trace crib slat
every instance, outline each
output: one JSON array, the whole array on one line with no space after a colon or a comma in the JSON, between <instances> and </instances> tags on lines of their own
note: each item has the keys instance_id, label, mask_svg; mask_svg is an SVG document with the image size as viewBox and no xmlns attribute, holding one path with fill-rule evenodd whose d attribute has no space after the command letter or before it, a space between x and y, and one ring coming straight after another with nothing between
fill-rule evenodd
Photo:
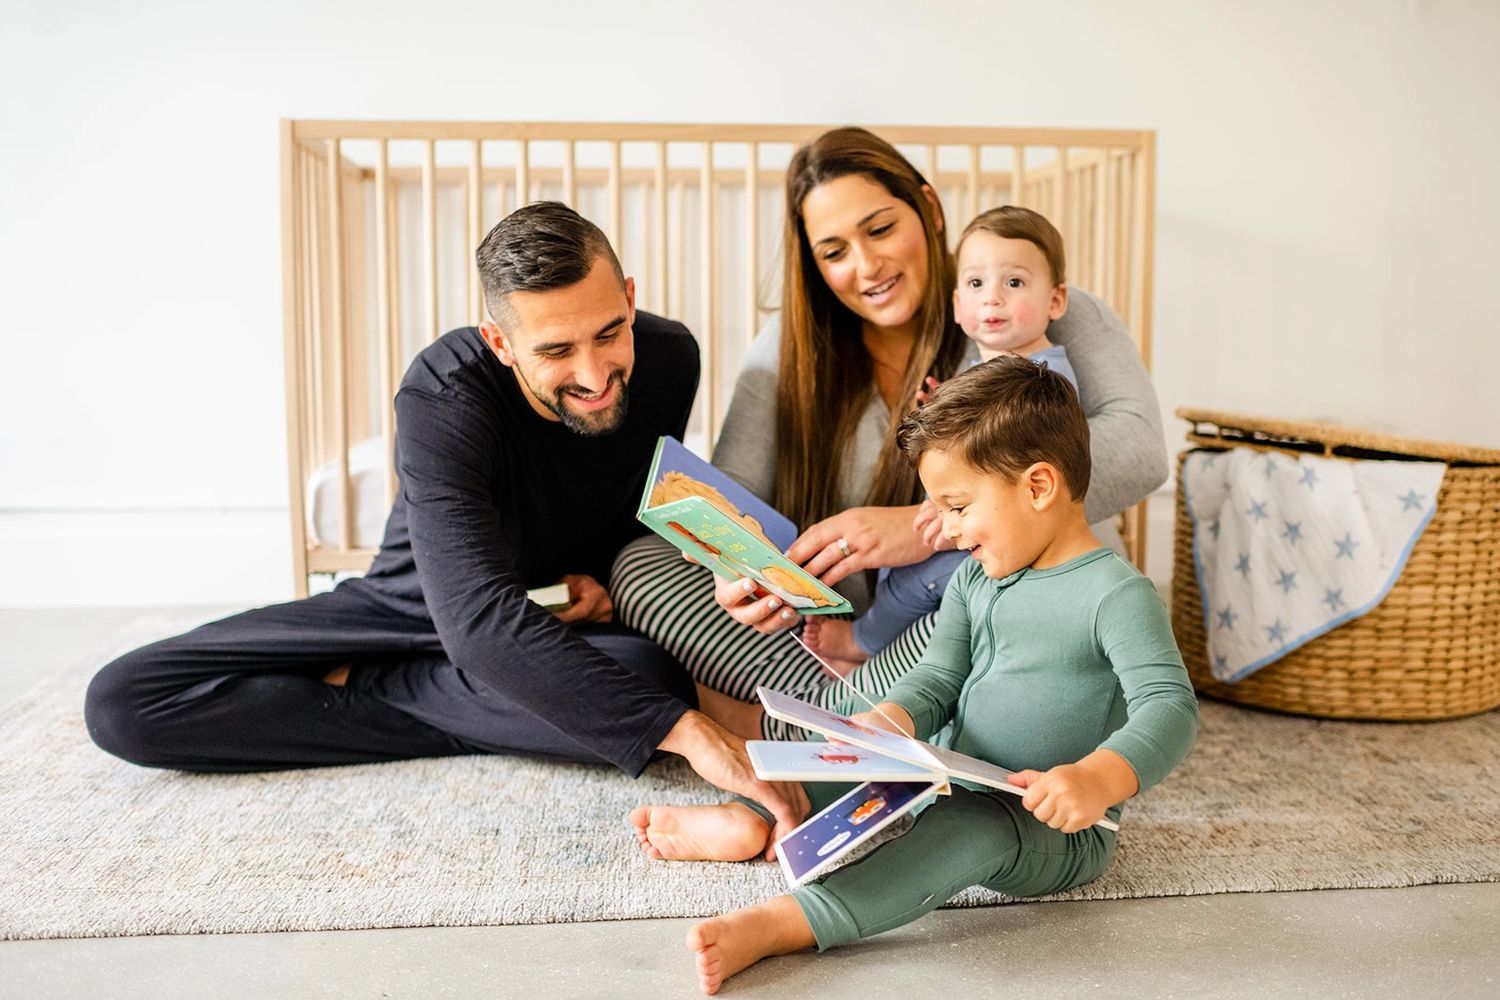
<instances>
[{"instance_id":1,"label":"crib slat","mask_svg":"<svg viewBox=\"0 0 1500 1000\"><path fill-rule=\"evenodd\" d=\"M1094 167L1094 185L1092 211L1092 220L1094 224L1093 266L1091 282L1097 293L1107 300L1109 293L1107 262L1107 182L1108 150L1100 150L1100 160Z\"/></svg>"},{"instance_id":2,"label":"crib slat","mask_svg":"<svg viewBox=\"0 0 1500 1000\"><path fill-rule=\"evenodd\" d=\"M439 327L437 234L436 173L435 141L429 140L424 145L422 174L424 241L425 332L428 342L435 341L440 334Z\"/></svg>"},{"instance_id":3,"label":"crib slat","mask_svg":"<svg viewBox=\"0 0 1500 1000\"><path fill-rule=\"evenodd\" d=\"M701 326L699 337L703 350L706 376L705 409L705 428L706 440L710 449L714 440L717 414L718 364L719 355L715 323L716 318L714 249L715 245L714 214L713 142L703 143L703 159L700 181L700 293L702 297Z\"/></svg>"},{"instance_id":4,"label":"crib slat","mask_svg":"<svg viewBox=\"0 0 1500 1000\"><path fill-rule=\"evenodd\" d=\"M576 143L570 140L564 144L564 156L562 170L563 199L565 204L577 211L578 207L576 169Z\"/></svg>"},{"instance_id":5,"label":"crib slat","mask_svg":"<svg viewBox=\"0 0 1500 1000\"><path fill-rule=\"evenodd\" d=\"M308 234L311 268L310 279L313 291L309 304L312 321L308 329L309 356L312 362L311 373L314 389L309 398L314 405L309 429L311 441L310 450L315 462L322 462L327 452L326 417L327 401L322 387L326 384L323 366L325 339L323 288L324 199L322 195L322 178L313 155L309 152L304 156L307 179Z\"/></svg>"},{"instance_id":6,"label":"crib slat","mask_svg":"<svg viewBox=\"0 0 1500 1000\"><path fill-rule=\"evenodd\" d=\"M327 142L327 194L329 225L329 263L330 337L333 350L332 362L334 397L333 417L340 502L340 550L349 551L353 546L353 498L349 466L349 447L348 404L349 398L347 325L345 321L341 142L335 139Z\"/></svg>"},{"instance_id":7,"label":"crib slat","mask_svg":"<svg viewBox=\"0 0 1500 1000\"><path fill-rule=\"evenodd\" d=\"M1067 194L1068 149L1064 146L1057 147L1056 171L1052 179L1052 222L1066 240L1068 217L1066 202Z\"/></svg>"},{"instance_id":8,"label":"crib slat","mask_svg":"<svg viewBox=\"0 0 1500 1000\"><path fill-rule=\"evenodd\" d=\"M685 184L675 183L672 188L673 207L676 219L675 238L673 245L671 282L672 286L672 304L670 317L681 322L685 315L685 233L686 226L685 207L686 203Z\"/></svg>"},{"instance_id":9,"label":"crib slat","mask_svg":"<svg viewBox=\"0 0 1500 1000\"><path fill-rule=\"evenodd\" d=\"M289 502L291 513L292 555L295 597L307 597L307 536L303 512L305 508L306 459L302 448L304 415L303 409L306 360L302 352L302 300L308 291L302 269L304 258L300 231L300 197L296 142L290 120L281 122L280 155L280 178L282 197L281 237L282 245L283 325L284 350L288 364L286 383L286 405L288 464L293 473L289 478Z\"/></svg>"},{"instance_id":10,"label":"crib slat","mask_svg":"<svg viewBox=\"0 0 1500 1000\"><path fill-rule=\"evenodd\" d=\"M981 147L976 144L971 144L969 148L969 159L966 189L967 201L967 217L963 222L964 226L979 213L979 201Z\"/></svg>"},{"instance_id":11,"label":"crib slat","mask_svg":"<svg viewBox=\"0 0 1500 1000\"><path fill-rule=\"evenodd\" d=\"M667 188L668 151L666 142L658 142L656 146L656 163L653 181L653 191L655 210L653 221L655 236L655 258L651 269L653 289L651 308L665 316L672 314L668 302L668 211Z\"/></svg>"},{"instance_id":12,"label":"crib slat","mask_svg":"<svg viewBox=\"0 0 1500 1000\"><path fill-rule=\"evenodd\" d=\"M476 326L482 321L483 315L482 291L477 268L472 263L472 255L479 245L482 231L483 199L483 166L482 143L477 140L472 143L467 189L468 201L468 235L466 260L470 262L466 269L468 277L470 324Z\"/></svg>"},{"instance_id":13,"label":"crib slat","mask_svg":"<svg viewBox=\"0 0 1500 1000\"><path fill-rule=\"evenodd\" d=\"M609 155L607 185L607 207L608 229L607 237L617 253L623 255L622 199L621 192L621 146L619 141L609 143Z\"/></svg>"},{"instance_id":14,"label":"crib slat","mask_svg":"<svg viewBox=\"0 0 1500 1000\"><path fill-rule=\"evenodd\" d=\"M394 393L393 376L395 348L392 331L390 224L389 157L387 141L381 140L378 145L375 169L376 272L377 280L377 325L380 399L379 410L379 425L384 454L393 464L382 485L385 505L388 509L393 502L395 488L393 455L394 433L393 397Z\"/></svg>"},{"instance_id":15,"label":"crib slat","mask_svg":"<svg viewBox=\"0 0 1500 1000\"><path fill-rule=\"evenodd\" d=\"M1009 194L1009 203L1018 206L1023 206L1025 202L1024 186L1026 182L1025 147L1018 145L1013 147L1013 153L1014 161L1011 174L1011 188Z\"/></svg>"},{"instance_id":16,"label":"crib slat","mask_svg":"<svg viewBox=\"0 0 1500 1000\"><path fill-rule=\"evenodd\" d=\"M519 208L529 203L530 182L529 143L527 139L519 139L517 143L516 178L516 199L515 208Z\"/></svg>"},{"instance_id":17,"label":"crib slat","mask_svg":"<svg viewBox=\"0 0 1500 1000\"><path fill-rule=\"evenodd\" d=\"M747 243L746 250L746 307L747 325L745 339L747 343L754 337L759 325L758 287L760 278L759 187L758 165L759 143L748 143L745 178Z\"/></svg>"}]
</instances>

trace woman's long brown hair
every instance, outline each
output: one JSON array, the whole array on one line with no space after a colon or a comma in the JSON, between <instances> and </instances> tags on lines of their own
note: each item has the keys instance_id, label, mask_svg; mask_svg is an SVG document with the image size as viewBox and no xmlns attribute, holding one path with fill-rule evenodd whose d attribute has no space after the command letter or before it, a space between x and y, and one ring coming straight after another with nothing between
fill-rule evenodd
<instances>
[{"instance_id":1,"label":"woman's long brown hair","mask_svg":"<svg viewBox=\"0 0 1500 1000\"><path fill-rule=\"evenodd\" d=\"M864 175L910 206L919 215L927 243L928 277L917 315L917 333L901 386L902 405L896 406L865 503L876 506L899 506L920 502L922 493L915 471L894 446L895 432L927 375L946 380L955 371L966 344L951 315L954 265L941 233L939 216L921 189L927 182L893 146L863 128L839 128L826 133L797 150L788 166L783 256L785 264L777 402L775 506L802 528L838 512L837 485L857 426L874 390L874 365L862 338L862 320L838 301L818 270L802 221L802 202L814 188L845 175Z\"/></svg>"}]
</instances>

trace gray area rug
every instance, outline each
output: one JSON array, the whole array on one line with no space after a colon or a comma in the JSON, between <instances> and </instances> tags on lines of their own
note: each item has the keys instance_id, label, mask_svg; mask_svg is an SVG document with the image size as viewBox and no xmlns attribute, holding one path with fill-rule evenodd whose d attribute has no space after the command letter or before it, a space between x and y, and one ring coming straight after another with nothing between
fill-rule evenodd
<instances>
[{"instance_id":1,"label":"gray area rug","mask_svg":"<svg viewBox=\"0 0 1500 1000\"><path fill-rule=\"evenodd\" d=\"M241 776L199 776L147 770L120 763L92 747L81 720L81 695L92 671L111 656L189 624L181 617L144 619L74 669L44 683L0 712L0 938L31 938L535 923L707 915L759 900L784 890L775 865L651 862L639 852L623 820L629 809L644 802L692 804L717 797L678 761L661 762L636 782L606 769L493 757L457 758ZM1165 782L1127 807L1117 860L1099 881L1054 898L1090 899L1500 881L1500 713L1432 724L1353 724L1284 717L1204 702L1200 740L1191 758ZM971 889L955 905L1003 904L1005 898Z\"/></svg>"}]
</instances>

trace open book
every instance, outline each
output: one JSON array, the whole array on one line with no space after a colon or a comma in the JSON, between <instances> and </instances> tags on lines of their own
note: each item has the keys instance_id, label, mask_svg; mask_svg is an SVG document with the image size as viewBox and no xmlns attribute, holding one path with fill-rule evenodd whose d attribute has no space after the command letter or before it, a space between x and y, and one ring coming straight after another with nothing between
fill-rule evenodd
<instances>
[{"instance_id":1,"label":"open book","mask_svg":"<svg viewBox=\"0 0 1500 1000\"><path fill-rule=\"evenodd\" d=\"M764 597L773 594L802 614L849 613L852 609L848 601L783 555L799 534L793 523L719 470L691 452L674 438L665 436L659 439L637 517L643 524L721 576L752 579Z\"/></svg>"},{"instance_id":2,"label":"open book","mask_svg":"<svg viewBox=\"0 0 1500 1000\"><path fill-rule=\"evenodd\" d=\"M950 781L957 778L1022 796L1025 790L1009 783L1012 772L997 765L899 734L865 726L839 714L762 686L756 692L769 716L825 736L830 742L790 742L750 741L747 746L756 774L766 780L865 782L776 842L778 860L789 883L795 887L809 880L901 816L936 795L950 793ZM1119 830L1107 817L1096 824L1109 830Z\"/></svg>"}]
</instances>

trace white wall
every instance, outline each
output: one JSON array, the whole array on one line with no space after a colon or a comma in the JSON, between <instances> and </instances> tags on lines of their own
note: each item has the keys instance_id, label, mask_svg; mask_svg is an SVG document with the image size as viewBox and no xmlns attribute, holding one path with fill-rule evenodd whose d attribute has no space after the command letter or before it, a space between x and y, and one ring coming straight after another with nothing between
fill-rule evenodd
<instances>
[{"instance_id":1,"label":"white wall","mask_svg":"<svg viewBox=\"0 0 1500 1000\"><path fill-rule=\"evenodd\" d=\"M530 3L265 0L257 4L0 1L0 567L0 605L274 600L290 593L285 531L272 529L285 496L280 299L277 119L287 117L929 123L1157 128L1159 137L1155 370L1165 412L1184 404L1332 419L1409 434L1500 446L1500 398L1480 382L1500 367L1500 286L1492 275L1500 213L1499 7L1485 2L983 2L751 3L615 2ZM173 528L179 518L221 541L256 523L255 544L201 544ZM63 549L33 544L44 521ZM115 546L67 542L98 536L104 523Z\"/></svg>"}]
</instances>

